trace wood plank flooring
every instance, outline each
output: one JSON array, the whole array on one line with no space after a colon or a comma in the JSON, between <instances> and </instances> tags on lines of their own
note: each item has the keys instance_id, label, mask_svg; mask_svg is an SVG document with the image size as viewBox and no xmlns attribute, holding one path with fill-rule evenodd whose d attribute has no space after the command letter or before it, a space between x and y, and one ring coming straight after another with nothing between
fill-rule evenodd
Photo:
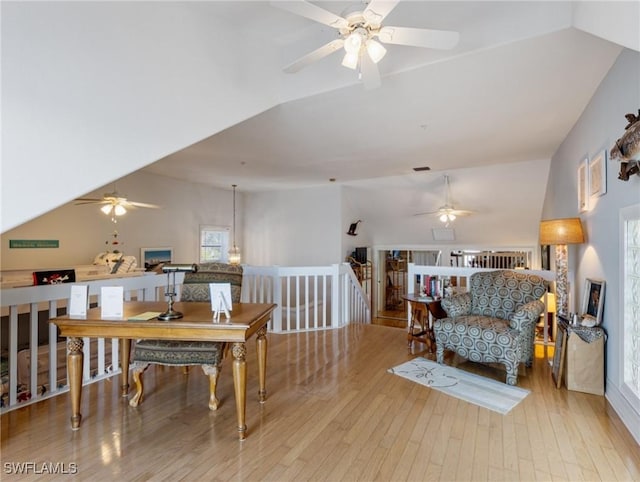
<instances>
[{"instance_id":1,"label":"wood plank flooring","mask_svg":"<svg viewBox=\"0 0 640 482\"><path fill-rule=\"evenodd\" d=\"M268 335L269 349L266 404L257 403L257 367L253 340L248 349L247 440L238 442L230 359L225 360L218 390L221 405L217 412L208 411L208 379L196 366L186 375L178 368L150 368L145 375L147 397L137 409L128 406L127 399L119 397L117 378L84 387L82 404L83 422L79 431L72 432L69 425L70 407L67 394L4 414L1 419L2 480L41 480L42 474L8 474L7 464L23 462L76 464L78 480L272 480L362 480L366 481L425 480L546 480L640 480L640 449L603 397L554 389L543 348L539 346L534 366L519 378L519 385L532 391L530 395L505 417L387 373L387 369L416 356L408 353L404 329L375 325L353 325L343 329L300 334ZM449 359L461 368L503 381L503 370Z\"/></svg>"}]
</instances>

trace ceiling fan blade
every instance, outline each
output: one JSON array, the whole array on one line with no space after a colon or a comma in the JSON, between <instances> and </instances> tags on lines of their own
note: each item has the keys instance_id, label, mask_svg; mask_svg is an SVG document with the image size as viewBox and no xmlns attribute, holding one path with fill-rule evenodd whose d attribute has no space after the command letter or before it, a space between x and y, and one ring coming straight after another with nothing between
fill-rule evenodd
<instances>
[{"instance_id":1,"label":"ceiling fan blade","mask_svg":"<svg viewBox=\"0 0 640 482\"><path fill-rule=\"evenodd\" d=\"M269 2L273 6L329 26L338 29L348 27L349 23L346 19L315 5L302 0L297 1L279 2Z\"/></svg>"},{"instance_id":2,"label":"ceiling fan blade","mask_svg":"<svg viewBox=\"0 0 640 482\"><path fill-rule=\"evenodd\" d=\"M77 198L74 200L76 205L87 204L96 204L96 203L100 204L109 203L103 199L85 198Z\"/></svg>"},{"instance_id":3,"label":"ceiling fan blade","mask_svg":"<svg viewBox=\"0 0 640 482\"><path fill-rule=\"evenodd\" d=\"M423 29L404 27L395 27L387 26L380 29L378 36L379 40L384 43L413 46L436 49L451 49L455 47L459 40L459 33L454 31Z\"/></svg>"},{"instance_id":4,"label":"ceiling fan blade","mask_svg":"<svg viewBox=\"0 0 640 482\"><path fill-rule=\"evenodd\" d=\"M389 1L379 0L371 0L371 1L363 12L363 16L370 26L374 27L379 27L386 16L396 7L400 0Z\"/></svg>"},{"instance_id":5,"label":"ceiling fan blade","mask_svg":"<svg viewBox=\"0 0 640 482\"><path fill-rule=\"evenodd\" d=\"M364 86L366 90L372 90L377 88L381 86L381 81L379 71L377 66L371 59L368 54L364 53L361 57L361 69L362 79Z\"/></svg>"},{"instance_id":6,"label":"ceiling fan blade","mask_svg":"<svg viewBox=\"0 0 640 482\"><path fill-rule=\"evenodd\" d=\"M138 202L128 201L124 204L126 204L129 206L135 207L150 208L159 208L159 206L154 204Z\"/></svg>"},{"instance_id":7,"label":"ceiling fan blade","mask_svg":"<svg viewBox=\"0 0 640 482\"><path fill-rule=\"evenodd\" d=\"M420 216L429 215L440 214L440 211L428 211L430 212L426 212L416 213L412 215L414 216Z\"/></svg>"},{"instance_id":8,"label":"ceiling fan blade","mask_svg":"<svg viewBox=\"0 0 640 482\"><path fill-rule=\"evenodd\" d=\"M474 211L466 210L451 209L449 212L449 213L454 215L457 216L465 216L470 215L474 213Z\"/></svg>"},{"instance_id":9,"label":"ceiling fan blade","mask_svg":"<svg viewBox=\"0 0 640 482\"><path fill-rule=\"evenodd\" d=\"M284 68L284 72L289 73L294 73L309 65L342 48L344 44L344 39L337 39L330 42L310 53L302 57Z\"/></svg>"}]
</instances>

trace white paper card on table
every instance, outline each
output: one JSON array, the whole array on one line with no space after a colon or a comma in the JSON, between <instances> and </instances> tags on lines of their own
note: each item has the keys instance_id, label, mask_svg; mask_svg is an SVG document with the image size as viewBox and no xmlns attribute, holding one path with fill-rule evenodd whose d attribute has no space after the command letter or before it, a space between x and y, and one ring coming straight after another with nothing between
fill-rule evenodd
<instances>
[{"instance_id":1,"label":"white paper card on table","mask_svg":"<svg viewBox=\"0 0 640 482\"><path fill-rule=\"evenodd\" d=\"M221 312L224 312L226 320L230 321L230 312L232 309L231 290L230 283L209 283L212 308L213 313L214 311L213 323L219 323Z\"/></svg>"},{"instance_id":2,"label":"white paper card on table","mask_svg":"<svg viewBox=\"0 0 640 482\"><path fill-rule=\"evenodd\" d=\"M88 299L88 285L75 285L74 283L71 287L69 302L69 317L86 317L87 313Z\"/></svg>"},{"instance_id":3,"label":"white paper card on table","mask_svg":"<svg viewBox=\"0 0 640 482\"><path fill-rule=\"evenodd\" d=\"M123 318L124 291L122 286L112 286L110 287L101 287L101 318Z\"/></svg>"},{"instance_id":4,"label":"white paper card on table","mask_svg":"<svg viewBox=\"0 0 640 482\"><path fill-rule=\"evenodd\" d=\"M212 311L216 312L219 311L232 311L231 283L210 283L210 295L212 306Z\"/></svg>"}]
</instances>

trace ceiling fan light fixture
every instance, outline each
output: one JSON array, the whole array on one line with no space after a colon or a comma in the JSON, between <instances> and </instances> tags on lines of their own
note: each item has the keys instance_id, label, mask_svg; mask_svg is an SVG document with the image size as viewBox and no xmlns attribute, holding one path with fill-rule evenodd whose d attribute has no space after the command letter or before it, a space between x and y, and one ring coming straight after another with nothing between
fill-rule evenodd
<instances>
[{"instance_id":1,"label":"ceiling fan light fixture","mask_svg":"<svg viewBox=\"0 0 640 482\"><path fill-rule=\"evenodd\" d=\"M373 39L369 39L366 44L367 51L372 61L377 64L387 53L387 49L378 42Z\"/></svg>"},{"instance_id":2,"label":"ceiling fan light fixture","mask_svg":"<svg viewBox=\"0 0 640 482\"><path fill-rule=\"evenodd\" d=\"M107 204L100 208L102 212L106 215L109 215L111 212L113 208L113 205L111 204Z\"/></svg>"},{"instance_id":3,"label":"ceiling fan light fixture","mask_svg":"<svg viewBox=\"0 0 640 482\"><path fill-rule=\"evenodd\" d=\"M347 52L344 57L342 63L343 66L351 69L355 70L358 64L359 57L357 53L351 53Z\"/></svg>"},{"instance_id":4,"label":"ceiling fan light fixture","mask_svg":"<svg viewBox=\"0 0 640 482\"><path fill-rule=\"evenodd\" d=\"M125 214L127 212L125 207L119 204L114 207L114 214L117 216L121 216Z\"/></svg>"},{"instance_id":5,"label":"ceiling fan light fixture","mask_svg":"<svg viewBox=\"0 0 640 482\"><path fill-rule=\"evenodd\" d=\"M448 221L447 215L443 213L444 214L441 214L439 218L441 222L443 222L444 223Z\"/></svg>"},{"instance_id":6,"label":"ceiling fan light fixture","mask_svg":"<svg viewBox=\"0 0 640 482\"><path fill-rule=\"evenodd\" d=\"M347 37L344 42L344 47L345 51L349 54L353 54L357 55L361 49L365 35L361 30L364 30L359 28L350 33Z\"/></svg>"}]
</instances>

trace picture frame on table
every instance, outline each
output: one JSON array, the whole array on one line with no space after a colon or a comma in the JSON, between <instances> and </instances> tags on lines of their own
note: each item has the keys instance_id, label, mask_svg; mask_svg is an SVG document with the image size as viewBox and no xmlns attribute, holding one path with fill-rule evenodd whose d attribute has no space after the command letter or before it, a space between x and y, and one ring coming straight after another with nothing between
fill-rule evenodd
<instances>
[{"instance_id":1,"label":"picture frame on table","mask_svg":"<svg viewBox=\"0 0 640 482\"><path fill-rule=\"evenodd\" d=\"M589 161L589 195L592 197L596 197L604 195L607 192L606 173L607 150L602 150Z\"/></svg>"},{"instance_id":2,"label":"picture frame on table","mask_svg":"<svg viewBox=\"0 0 640 482\"><path fill-rule=\"evenodd\" d=\"M559 323L555 341L554 354L552 365L552 376L554 384L557 389L561 388L562 382L562 374L564 363L566 348L566 329L563 324Z\"/></svg>"},{"instance_id":3,"label":"picture frame on table","mask_svg":"<svg viewBox=\"0 0 640 482\"><path fill-rule=\"evenodd\" d=\"M578 204L579 212L584 212L588 210L589 203L588 202L589 168L588 158L586 156L579 164L577 174L577 182Z\"/></svg>"},{"instance_id":4,"label":"picture frame on table","mask_svg":"<svg viewBox=\"0 0 640 482\"><path fill-rule=\"evenodd\" d=\"M160 272L163 265L171 263L173 259L173 249L170 247L160 247L156 248L141 248L141 263L144 265L145 271L153 271Z\"/></svg>"},{"instance_id":5,"label":"picture frame on table","mask_svg":"<svg viewBox=\"0 0 640 482\"><path fill-rule=\"evenodd\" d=\"M604 304L605 286L605 281L587 278L585 282L585 289L581 313L583 320L582 324L586 326L590 325L592 326L601 324Z\"/></svg>"}]
</instances>

